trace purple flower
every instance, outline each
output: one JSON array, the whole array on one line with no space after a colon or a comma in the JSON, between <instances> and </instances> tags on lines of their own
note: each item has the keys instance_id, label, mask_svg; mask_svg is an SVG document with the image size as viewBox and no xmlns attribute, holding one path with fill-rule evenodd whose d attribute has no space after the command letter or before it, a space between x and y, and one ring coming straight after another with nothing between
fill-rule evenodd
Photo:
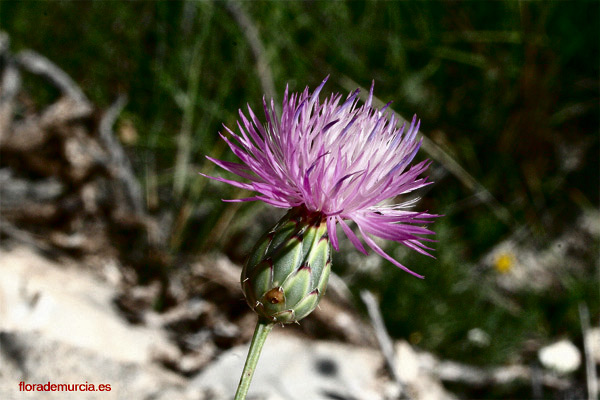
<instances>
[{"instance_id":1,"label":"purple flower","mask_svg":"<svg viewBox=\"0 0 600 400\"><path fill-rule=\"evenodd\" d=\"M422 254L431 256L426 250L433 250L421 242L433 240L421 236L435 233L419 225L431 222L436 215L408 210L417 200L391 205L381 205L383 201L430 184L426 177L418 177L428 168L429 160L410 165L422 142L416 138L420 122L414 117L407 131L404 126L398 129L393 115L389 116L385 111L389 104L379 110L372 107L373 85L366 103L358 108L358 88L340 105L341 94L334 94L321 103L318 95L326 82L327 77L311 95L307 86L303 93L284 94L281 118L276 115L273 99L269 105L263 97L266 124L262 124L248 105L248 118L240 109L238 125L241 136L224 126L234 140L219 134L242 163L234 163L207 157L211 162L251 182L245 183L218 177L207 177L258 193L255 197L227 201L237 202L260 200L279 208L303 207L309 212L320 212L326 222L329 239L334 248L339 250L336 228L337 223L355 247L367 255L366 249L346 221L354 221L364 242L378 254L402 269L418 277L423 278L407 268L382 250L371 236L398 242Z\"/></svg>"}]
</instances>

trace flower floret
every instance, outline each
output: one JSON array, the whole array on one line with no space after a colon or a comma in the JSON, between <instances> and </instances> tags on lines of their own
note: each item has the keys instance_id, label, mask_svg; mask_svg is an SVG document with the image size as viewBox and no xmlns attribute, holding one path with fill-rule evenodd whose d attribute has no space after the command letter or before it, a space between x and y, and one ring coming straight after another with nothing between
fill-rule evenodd
<instances>
[{"instance_id":1,"label":"flower floret","mask_svg":"<svg viewBox=\"0 0 600 400\"><path fill-rule=\"evenodd\" d=\"M281 116L277 114L273 100L262 99L266 122L264 126L248 105L248 117L240 110L238 123L239 135L224 125L229 137L219 134L241 163L230 162L206 157L219 167L248 181L248 183L217 177L208 177L247 190L257 192L256 196L228 201L242 202L259 200L279 208L291 208L303 206L307 211L321 213L327 224L328 235L334 248L340 250L335 228L338 224L353 245L361 252L367 252L360 239L345 221L351 220L355 223L364 242L379 255L415 276L421 276L411 271L381 249L371 236L394 241L422 254L432 256L422 241L434 241L423 236L435 233L420 225L430 223L437 215L421 212L407 211L416 201L412 201L391 205L380 205L386 200L409 193L432 183L422 176L430 164L427 160L411 165L423 141L417 139L420 123L414 116L407 130L406 123L398 129L395 116L388 111L389 103L381 109L372 108L373 86L364 105L358 106L358 89L348 95L342 103L340 94L333 94L320 103L319 96L327 78L310 94L308 87L301 93L289 94L287 86L284 94Z\"/></svg>"}]
</instances>

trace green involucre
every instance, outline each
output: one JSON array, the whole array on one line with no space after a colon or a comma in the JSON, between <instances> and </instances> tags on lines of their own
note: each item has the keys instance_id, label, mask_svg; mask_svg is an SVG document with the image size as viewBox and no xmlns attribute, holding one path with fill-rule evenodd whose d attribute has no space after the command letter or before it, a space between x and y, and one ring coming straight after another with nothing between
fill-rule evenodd
<instances>
[{"instance_id":1,"label":"green involucre","mask_svg":"<svg viewBox=\"0 0 600 400\"><path fill-rule=\"evenodd\" d=\"M331 267L331 249L325 221L322 214L309 212L303 207L297 207L289 211L254 247L242 272L242 289L249 305L258 315L274 322L287 323L297 322L312 312L325 292Z\"/></svg>"}]
</instances>

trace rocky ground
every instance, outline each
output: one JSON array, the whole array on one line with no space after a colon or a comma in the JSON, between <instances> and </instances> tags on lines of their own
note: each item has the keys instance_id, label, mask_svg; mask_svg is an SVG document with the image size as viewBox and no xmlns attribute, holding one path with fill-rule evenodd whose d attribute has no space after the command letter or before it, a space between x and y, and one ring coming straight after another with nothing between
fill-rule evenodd
<instances>
[{"instance_id":1,"label":"rocky ground","mask_svg":"<svg viewBox=\"0 0 600 400\"><path fill-rule=\"evenodd\" d=\"M19 392L19 383L85 383L110 385L111 392L69 393L70 398L101 399L229 399L234 392L245 357L253 321L249 314L234 323L213 315L215 304L201 298L192 299L164 313L157 313L148 308L142 310L135 323L127 319L119 303L125 294L115 263L98 264L92 269L78 261L64 257L53 260L28 247L4 244L0 256L2 271L0 288L0 399L65 399L64 392ZM394 373L390 373L382 350L365 340L363 344L352 343L352 339L340 340L313 340L303 327L275 328L265 346L250 394L255 399L397 399L401 393L413 399L456 399L443 387L443 382L481 386L531 380L536 373L541 384L558 389L567 389L571 383L557 374L533 370L524 366L513 366L484 370L438 359L433 355L419 351L405 341L394 342L393 357ZM193 270L229 270L233 277L240 269L223 258L194 263ZM153 288L140 286L127 292L132 302L140 302ZM590 345L597 344L598 330L592 330L589 337ZM326 302L318 313L328 313L334 305ZM174 327L198 323L197 330ZM597 347L594 361L600 361ZM345 318L351 321L354 317L347 313ZM372 334L372 329L365 325L365 329Z\"/></svg>"},{"instance_id":2,"label":"rocky ground","mask_svg":"<svg viewBox=\"0 0 600 400\"><path fill-rule=\"evenodd\" d=\"M34 383L76 383L111 384L111 393L81 393L79 398L110 399L229 399L235 390L247 349L247 343L231 346L222 343L245 343L251 328L251 319L237 325L223 320L199 326L198 332L175 336L172 326L208 317L212 304L202 299L191 300L186 305L162 314L146 310L138 323L128 322L118 304L120 286L110 282L112 274L118 274L114 264L98 265L93 271L70 259L51 260L25 246L12 247L0 251L3 278L0 282L0 322L2 329L0 336L0 397L9 399L32 398L63 398L64 393L27 393L19 391L19 382ZM399 389L386 372L383 356L377 347L332 341L313 341L297 327L275 328L262 356L251 392L255 398L272 399L373 399L396 398ZM399 371L411 392L420 393L418 399L449 399L454 398L444 390L438 379L426 371L426 361L419 361L419 356L407 343L397 342L402 354L397 365L407 365ZM221 258L206 263L227 264L225 268L240 269ZM198 263L195 268L205 268Z\"/></svg>"},{"instance_id":3,"label":"rocky ground","mask_svg":"<svg viewBox=\"0 0 600 400\"><path fill-rule=\"evenodd\" d=\"M211 306L208 302L198 299L177 310L162 314L147 311L139 323L133 324L126 319L116 303L120 290L109 281L115 265L102 265L94 271L87 270L71 259L51 260L25 247L15 247L0 252L3 276L0 282L0 325L2 329L0 336L0 398L16 399L25 398L64 398L64 393L25 393L19 391L18 382L37 383L76 383L111 384L111 393L81 393L79 398L102 399L229 399L235 389L247 349L245 344L224 348L223 342L245 342L239 326L217 321L211 329L207 324L185 338L175 336L170 325L208 316ZM313 342L301 339L295 329L276 329L263 355L253 388L256 398L327 398L326 393L337 393L344 398L378 399L384 396L383 390L389 383L381 369L383 365L381 354L372 347L350 345L337 342ZM188 352L181 348L181 340L187 340Z\"/></svg>"}]
</instances>

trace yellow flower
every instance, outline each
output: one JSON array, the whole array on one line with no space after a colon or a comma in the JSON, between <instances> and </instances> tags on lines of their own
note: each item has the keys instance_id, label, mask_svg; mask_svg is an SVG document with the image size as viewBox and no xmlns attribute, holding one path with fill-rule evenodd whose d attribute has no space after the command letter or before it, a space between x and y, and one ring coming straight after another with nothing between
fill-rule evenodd
<instances>
[{"instance_id":1,"label":"yellow flower","mask_svg":"<svg viewBox=\"0 0 600 400\"><path fill-rule=\"evenodd\" d=\"M515 262L513 254L509 253L502 253L497 257L495 261L494 266L497 271L501 273L506 273L510 271L514 265Z\"/></svg>"}]
</instances>

